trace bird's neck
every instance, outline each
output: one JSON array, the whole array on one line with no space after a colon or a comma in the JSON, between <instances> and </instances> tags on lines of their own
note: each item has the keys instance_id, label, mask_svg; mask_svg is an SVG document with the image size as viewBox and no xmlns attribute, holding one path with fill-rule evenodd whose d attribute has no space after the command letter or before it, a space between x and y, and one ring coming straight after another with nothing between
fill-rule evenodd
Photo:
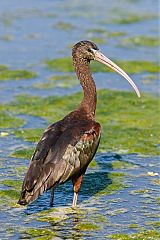
<instances>
[{"instance_id":1,"label":"bird's neck","mask_svg":"<svg viewBox=\"0 0 160 240\"><path fill-rule=\"evenodd\" d=\"M80 105L80 108L83 108L86 112L89 117L94 118L95 118L96 104L97 98L96 91L96 87L90 71L89 64L85 59L79 58L77 57L73 59L73 64L77 75L83 89L84 95L83 99Z\"/></svg>"}]
</instances>

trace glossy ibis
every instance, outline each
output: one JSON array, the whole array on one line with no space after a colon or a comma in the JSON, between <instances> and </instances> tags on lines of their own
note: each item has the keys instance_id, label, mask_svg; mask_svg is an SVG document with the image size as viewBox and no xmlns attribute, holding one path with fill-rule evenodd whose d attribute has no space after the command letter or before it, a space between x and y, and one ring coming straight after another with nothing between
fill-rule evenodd
<instances>
[{"instance_id":1,"label":"glossy ibis","mask_svg":"<svg viewBox=\"0 0 160 240\"><path fill-rule=\"evenodd\" d=\"M19 204L24 205L28 204L36 199L45 191L50 189L52 190L50 203L51 207L53 203L54 189L57 185L64 183L71 179L73 184L74 193L72 207L76 206L78 194L85 173L88 166L95 154L99 144L100 139L101 127L99 123L95 121L96 99L96 87L90 71L89 64L91 60L96 60L108 66L123 76L132 86L139 97L140 97L140 92L129 76L119 67L101 53L96 45L89 41L80 41L73 48L72 54L74 67L83 89L84 95L79 107L75 110L71 112L61 120L51 125L45 130L41 139L40 140L32 157L28 171L23 182L21 196L18 202Z\"/></svg>"}]
</instances>

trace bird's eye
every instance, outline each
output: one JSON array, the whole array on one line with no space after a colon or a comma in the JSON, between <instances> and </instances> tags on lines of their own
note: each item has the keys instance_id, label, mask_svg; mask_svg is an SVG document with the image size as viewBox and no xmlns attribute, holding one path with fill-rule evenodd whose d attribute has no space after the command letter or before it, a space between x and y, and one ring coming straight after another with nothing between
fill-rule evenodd
<instances>
[{"instance_id":1,"label":"bird's eye","mask_svg":"<svg viewBox=\"0 0 160 240\"><path fill-rule=\"evenodd\" d=\"M92 51L89 47L88 52L92 53Z\"/></svg>"}]
</instances>

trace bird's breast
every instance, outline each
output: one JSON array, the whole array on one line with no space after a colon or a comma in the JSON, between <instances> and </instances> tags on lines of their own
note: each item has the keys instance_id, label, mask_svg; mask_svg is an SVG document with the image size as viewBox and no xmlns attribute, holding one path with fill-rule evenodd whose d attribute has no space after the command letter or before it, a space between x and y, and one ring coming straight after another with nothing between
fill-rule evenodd
<instances>
[{"instance_id":1,"label":"bird's breast","mask_svg":"<svg viewBox=\"0 0 160 240\"><path fill-rule=\"evenodd\" d=\"M92 134L87 134L87 133L83 135L83 136L74 147L74 156L76 156L75 163L74 161L75 167L75 169L82 169L86 168L93 158L95 154L99 144L100 138L100 133L97 135L96 133Z\"/></svg>"}]
</instances>

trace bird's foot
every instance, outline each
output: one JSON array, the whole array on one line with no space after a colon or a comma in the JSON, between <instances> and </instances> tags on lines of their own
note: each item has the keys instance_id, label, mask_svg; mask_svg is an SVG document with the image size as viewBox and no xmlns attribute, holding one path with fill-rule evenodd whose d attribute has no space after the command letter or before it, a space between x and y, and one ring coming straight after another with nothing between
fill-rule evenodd
<instances>
[{"instance_id":1,"label":"bird's foot","mask_svg":"<svg viewBox=\"0 0 160 240\"><path fill-rule=\"evenodd\" d=\"M73 200L72 204L72 208L75 208L77 203L78 193L76 193L74 192Z\"/></svg>"}]
</instances>

